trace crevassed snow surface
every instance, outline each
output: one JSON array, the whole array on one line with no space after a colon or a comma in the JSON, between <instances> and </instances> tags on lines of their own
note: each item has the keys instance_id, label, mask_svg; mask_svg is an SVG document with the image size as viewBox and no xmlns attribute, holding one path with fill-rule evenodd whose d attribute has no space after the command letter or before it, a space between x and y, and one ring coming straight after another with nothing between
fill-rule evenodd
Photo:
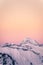
<instances>
[{"instance_id":1,"label":"crevassed snow surface","mask_svg":"<svg viewBox=\"0 0 43 65\"><path fill-rule=\"evenodd\" d=\"M0 45L0 65L43 65L43 44L39 44L36 40L33 40L29 38L26 38L26 39L22 41L19 45L15 44L11 44L7 43L2 45L1 43Z\"/></svg>"}]
</instances>

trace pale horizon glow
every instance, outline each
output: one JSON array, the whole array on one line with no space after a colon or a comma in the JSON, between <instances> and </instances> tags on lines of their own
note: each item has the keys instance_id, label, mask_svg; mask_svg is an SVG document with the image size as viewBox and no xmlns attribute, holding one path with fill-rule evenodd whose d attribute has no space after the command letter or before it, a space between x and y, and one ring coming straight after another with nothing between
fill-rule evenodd
<instances>
[{"instance_id":1,"label":"pale horizon glow","mask_svg":"<svg viewBox=\"0 0 43 65\"><path fill-rule=\"evenodd\" d=\"M33 0L33 1L30 1L30 0L25 0L26 1L22 0L21 2L20 0L16 0L16 1L14 0L14 3L13 0L8 0L8 1L5 1L5 3L4 3L4 1L0 1L1 5L0 5L0 43L7 43L8 42L8 43L20 43L22 40L24 40L24 38L26 38L26 37L30 37L31 39L33 39L39 42L39 43L43 43L43 1L40 0L40 1L39 0ZM8 1L9 1L9 2ZM3 2L3 3L2 2ZM5 5L4 5L5 4Z\"/></svg>"}]
</instances>

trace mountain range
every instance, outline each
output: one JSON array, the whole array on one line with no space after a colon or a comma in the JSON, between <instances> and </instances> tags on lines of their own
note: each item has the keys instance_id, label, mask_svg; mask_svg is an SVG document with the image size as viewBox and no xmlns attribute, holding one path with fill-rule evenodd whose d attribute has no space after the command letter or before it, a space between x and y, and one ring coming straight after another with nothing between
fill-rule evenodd
<instances>
[{"instance_id":1,"label":"mountain range","mask_svg":"<svg viewBox=\"0 0 43 65\"><path fill-rule=\"evenodd\" d=\"M20 44L15 44L13 43L9 44L11 43L0 44L0 65L43 65L43 44L39 44L36 40L33 40L29 38L27 38L23 40Z\"/></svg>"}]
</instances>

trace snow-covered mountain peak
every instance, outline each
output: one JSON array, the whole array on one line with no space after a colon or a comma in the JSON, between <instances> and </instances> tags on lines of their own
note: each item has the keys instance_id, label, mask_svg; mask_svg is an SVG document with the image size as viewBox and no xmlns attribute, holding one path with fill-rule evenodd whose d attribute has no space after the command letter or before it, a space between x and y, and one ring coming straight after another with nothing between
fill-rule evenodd
<instances>
[{"instance_id":1,"label":"snow-covered mountain peak","mask_svg":"<svg viewBox=\"0 0 43 65\"><path fill-rule=\"evenodd\" d=\"M38 46L39 44L37 41L30 38L25 38L21 43L21 45L29 44L28 45L30 44Z\"/></svg>"}]
</instances>

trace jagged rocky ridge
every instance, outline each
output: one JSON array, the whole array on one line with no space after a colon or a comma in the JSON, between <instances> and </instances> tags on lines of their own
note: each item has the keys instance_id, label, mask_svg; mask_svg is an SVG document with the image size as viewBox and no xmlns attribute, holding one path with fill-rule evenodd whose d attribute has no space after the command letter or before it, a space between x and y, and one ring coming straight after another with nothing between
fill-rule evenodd
<instances>
[{"instance_id":1,"label":"jagged rocky ridge","mask_svg":"<svg viewBox=\"0 0 43 65\"><path fill-rule=\"evenodd\" d=\"M43 65L43 44L39 44L36 40L33 40L29 38L25 38L27 39L24 39L21 43L17 45L18 44L11 44L7 43L2 45L0 45L0 64L5 65Z\"/></svg>"}]
</instances>

